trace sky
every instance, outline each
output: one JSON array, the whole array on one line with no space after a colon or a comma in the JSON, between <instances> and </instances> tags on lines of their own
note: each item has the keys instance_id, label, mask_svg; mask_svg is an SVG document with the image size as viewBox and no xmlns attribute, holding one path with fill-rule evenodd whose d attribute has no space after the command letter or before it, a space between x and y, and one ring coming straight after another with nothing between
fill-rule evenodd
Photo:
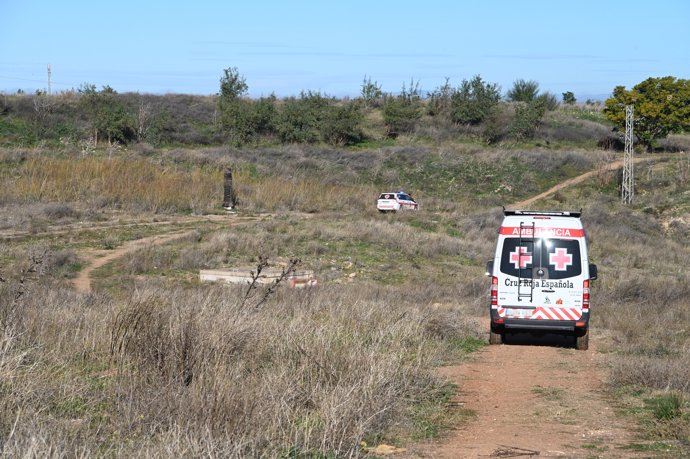
<instances>
[{"instance_id":1,"label":"sky","mask_svg":"<svg viewBox=\"0 0 690 459\"><path fill-rule=\"evenodd\" d=\"M274 94L278 97L298 96L304 90L336 97L359 97L365 78L386 92L397 93L415 83L425 95L447 83L455 87L479 74L484 82L497 84L504 95L518 79L537 81L540 89L560 97L565 92L573 92L578 101L607 98L619 84L629 89L650 77L672 76L690 80L690 0L427 0L422 2L378 0L189 1L129 0L107 1L57 0L0 0L0 93L47 91L54 93L78 89L84 85L109 86L118 92L169 93L209 95L218 93L224 69L235 68L248 84L248 95L253 98Z\"/></svg>"}]
</instances>

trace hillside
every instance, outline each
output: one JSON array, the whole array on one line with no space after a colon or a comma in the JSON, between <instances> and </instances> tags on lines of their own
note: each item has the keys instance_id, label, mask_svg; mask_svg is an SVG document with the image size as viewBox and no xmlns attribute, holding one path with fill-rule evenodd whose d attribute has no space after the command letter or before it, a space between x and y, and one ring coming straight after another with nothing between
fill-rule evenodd
<instances>
[{"instance_id":1,"label":"hillside","mask_svg":"<svg viewBox=\"0 0 690 459\"><path fill-rule=\"evenodd\" d=\"M607 167L623 153L599 148L591 133L609 134L609 127L564 109L548 114L535 139L487 144L471 132L421 125L411 133L390 140L372 134L366 142L349 147L271 143L243 146L138 143L84 146L74 138L64 143L28 138L17 117L4 116L0 169L3 239L0 275L0 447L5 456L90 456L355 457L375 454L372 445L389 444L432 457L454 441L453 430L487 422L481 404L463 404L462 393L473 386L462 369L480 368L485 357L487 289L484 267L492 253L502 206L525 200L587 172L595 173L529 204L532 208L583 209L592 259L599 267L599 278L593 286L593 349L576 357L587 361L570 367L568 345L530 341L499 347L507 352L560 356L549 371L568 370L580 389L583 376L593 376L592 387L620 435L582 438L573 433L548 445L574 455L647 455L675 457L687 454L690 431L690 330L688 326L690 207L688 137L677 136L664 140L664 151L638 155L635 202L629 207L619 203L618 172ZM318 286L307 290L279 288L264 299L264 291L204 284L198 282L199 269L259 265L264 258L279 269L293 260L316 273ZM525 386L539 411L558 429L572 432L579 407L554 380L541 380L537 370ZM379 216L373 203L380 190L403 187L420 202L420 212ZM223 167L232 166L239 203L236 215L221 210ZM72 282L84 271L90 271L90 291L77 290ZM488 452L517 443L498 436ZM164 243L131 244L176 234ZM89 270L98 258L108 262ZM129 247L120 257L107 255Z\"/></svg>"}]
</instances>

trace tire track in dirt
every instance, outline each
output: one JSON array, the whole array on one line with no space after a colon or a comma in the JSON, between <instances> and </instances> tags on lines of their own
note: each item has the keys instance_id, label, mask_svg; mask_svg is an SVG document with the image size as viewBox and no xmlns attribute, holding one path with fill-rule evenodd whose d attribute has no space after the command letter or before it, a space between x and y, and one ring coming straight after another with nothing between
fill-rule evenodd
<instances>
[{"instance_id":1,"label":"tire track in dirt","mask_svg":"<svg viewBox=\"0 0 690 459\"><path fill-rule=\"evenodd\" d=\"M95 250L82 253L86 258L87 266L79 272L77 276L72 281L72 285L80 292L91 292L91 276L92 272L110 262L127 254L144 248L167 243L193 234L196 230L188 230L156 235L128 242L113 250Z\"/></svg>"},{"instance_id":2,"label":"tire track in dirt","mask_svg":"<svg viewBox=\"0 0 690 459\"><path fill-rule=\"evenodd\" d=\"M476 417L455 431L443 441L410 449L410 457L423 457L444 459L457 458L503 457L594 457L621 458L636 457L634 452L623 448L635 439L631 428L623 418L618 417L606 397L602 354L597 353L597 334L593 334L589 352L578 351L572 348L571 337L548 335L537 338L524 333L508 336L508 344L490 346L476 353L467 364L440 368L441 375L459 386L456 400L459 405L476 413Z\"/></svg>"}]
</instances>

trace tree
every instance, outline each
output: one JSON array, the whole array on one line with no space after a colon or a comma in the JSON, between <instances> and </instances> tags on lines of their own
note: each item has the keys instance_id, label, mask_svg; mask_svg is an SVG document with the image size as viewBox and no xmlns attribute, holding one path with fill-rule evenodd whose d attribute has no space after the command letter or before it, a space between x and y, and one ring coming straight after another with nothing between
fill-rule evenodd
<instances>
[{"instance_id":1,"label":"tree","mask_svg":"<svg viewBox=\"0 0 690 459\"><path fill-rule=\"evenodd\" d=\"M515 115L511 127L511 133L514 138L519 141L533 138L544 114L546 110L547 98L539 97L529 102L517 102L515 105Z\"/></svg>"},{"instance_id":2,"label":"tree","mask_svg":"<svg viewBox=\"0 0 690 459\"><path fill-rule=\"evenodd\" d=\"M553 111L558 108L559 104L557 97L553 94L547 91L540 94L536 99L539 99L543 105L545 111Z\"/></svg>"},{"instance_id":3,"label":"tree","mask_svg":"<svg viewBox=\"0 0 690 459\"><path fill-rule=\"evenodd\" d=\"M501 101L500 89L497 84L493 84L485 83L478 74L471 80L463 80L459 88L452 93L451 98L450 116L452 121L459 124L478 124L488 117L492 109Z\"/></svg>"},{"instance_id":4,"label":"tree","mask_svg":"<svg viewBox=\"0 0 690 459\"><path fill-rule=\"evenodd\" d=\"M250 102L242 98L247 94L248 88L245 79L239 72L237 67L224 69L224 73L220 80L220 89L218 102L221 124L225 132L232 143L239 145L246 143L252 135L251 122L251 109Z\"/></svg>"},{"instance_id":5,"label":"tree","mask_svg":"<svg viewBox=\"0 0 690 459\"><path fill-rule=\"evenodd\" d=\"M574 93L570 91L569 91L562 93L562 99L563 103L568 105L572 105L576 103L576 99Z\"/></svg>"},{"instance_id":6,"label":"tree","mask_svg":"<svg viewBox=\"0 0 690 459\"><path fill-rule=\"evenodd\" d=\"M361 103L357 101L351 101L338 105L330 105L327 110L321 128L323 140L332 145L351 145L362 141L364 134L362 128L362 123L364 118L361 107Z\"/></svg>"},{"instance_id":7,"label":"tree","mask_svg":"<svg viewBox=\"0 0 690 459\"><path fill-rule=\"evenodd\" d=\"M449 78L445 78L445 83L437 88L432 92L428 94L427 113L431 116L440 116L446 118L450 118L451 104L452 97L456 90L450 85Z\"/></svg>"},{"instance_id":8,"label":"tree","mask_svg":"<svg viewBox=\"0 0 690 459\"><path fill-rule=\"evenodd\" d=\"M282 142L289 143L316 143L321 139L321 135L323 122L327 108L330 102L328 98L317 92L308 91L301 93L299 98L292 97L284 100L276 122L276 130Z\"/></svg>"},{"instance_id":9,"label":"tree","mask_svg":"<svg viewBox=\"0 0 690 459\"><path fill-rule=\"evenodd\" d=\"M633 125L634 133L641 143L649 149L653 147L656 140L661 139L672 133L677 133L690 130L690 80L677 79L671 76L659 78L649 78L638 84L630 90L626 90L624 86L617 86L613 92L613 96L605 101L604 115L614 123L617 129L625 130L625 105L634 105L634 118Z\"/></svg>"},{"instance_id":10,"label":"tree","mask_svg":"<svg viewBox=\"0 0 690 459\"><path fill-rule=\"evenodd\" d=\"M252 128L255 134L260 135L269 135L275 132L275 127L277 114L276 105L276 96L272 94L268 97L262 97L252 103L251 124Z\"/></svg>"},{"instance_id":11,"label":"tree","mask_svg":"<svg viewBox=\"0 0 690 459\"><path fill-rule=\"evenodd\" d=\"M236 67L224 69L224 74L220 81L220 97L225 101L233 101L246 95L248 90L248 86L244 77L241 75Z\"/></svg>"},{"instance_id":12,"label":"tree","mask_svg":"<svg viewBox=\"0 0 690 459\"><path fill-rule=\"evenodd\" d=\"M365 75L362 85L361 90L361 97L364 102L365 108L369 108L377 106L383 97L383 93L380 85L376 82L372 82L370 76L368 79Z\"/></svg>"},{"instance_id":13,"label":"tree","mask_svg":"<svg viewBox=\"0 0 690 459\"><path fill-rule=\"evenodd\" d=\"M656 140L664 138L669 134L690 130L690 81L667 76L662 78L649 78L636 85L629 91L623 86L616 86L613 91L613 96L604 102L604 115L615 124L616 129L625 130L625 105L634 105L634 113L633 130L639 141L649 149L653 148Z\"/></svg>"},{"instance_id":14,"label":"tree","mask_svg":"<svg viewBox=\"0 0 690 459\"><path fill-rule=\"evenodd\" d=\"M419 83L411 80L409 91L403 83L402 92L397 96L390 94L385 95L383 105L383 117L387 132L387 136L394 137L402 133L407 133L412 132L417 122L422 117Z\"/></svg>"},{"instance_id":15,"label":"tree","mask_svg":"<svg viewBox=\"0 0 690 459\"><path fill-rule=\"evenodd\" d=\"M533 80L518 79L513 83L513 87L506 94L508 100L514 102L523 102L528 103L534 100L538 96L539 90L539 83Z\"/></svg>"},{"instance_id":16,"label":"tree","mask_svg":"<svg viewBox=\"0 0 690 459\"><path fill-rule=\"evenodd\" d=\"M94 142L97 143L99 136L105 136L108 140L109 146L113 141L117 141L125 143L135 138L136 132L134 118L118 97L117 93L114 89L107 85L102 87L100 91L96 90L96 86L85 83L80 87L78 91L81 95L80 104L89 117L94 134Z\"/></svg>"},{"instance_id":17,"label":"tree","mask_svg":"<svg viewBox=\"0 0 690 459\"><path fill-rule=\"evenodd\" d=\"M43 135L47 128L48 122L48 118L53 108L53 100L45 91L37 90L33 99L34 113L35 117L34 119L35 133L38 138Z\"/></svg>"}]
</instances>

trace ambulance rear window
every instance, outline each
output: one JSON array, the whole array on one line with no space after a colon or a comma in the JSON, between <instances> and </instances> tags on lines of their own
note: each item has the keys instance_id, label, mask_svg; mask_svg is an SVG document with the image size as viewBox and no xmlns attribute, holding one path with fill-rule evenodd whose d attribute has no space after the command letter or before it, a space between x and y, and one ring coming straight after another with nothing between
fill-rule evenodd
<instances>
[{"instance_id":1,"label":"ambulance rear window","mask_svg":"<svg viewBox=\"0 0 690 459\"><path fill-rule=\"evenodd\" d=\"M564 279L580 275L582 271L579 241L570 239L556 239L536 238L532 241L523 239L520 245L520 238L505 238L503 245L500 266L500 271L510 276L532 278L532 269L543 268L547 274L543 278L556 279Z\"/></svg>"}]
</instances>

